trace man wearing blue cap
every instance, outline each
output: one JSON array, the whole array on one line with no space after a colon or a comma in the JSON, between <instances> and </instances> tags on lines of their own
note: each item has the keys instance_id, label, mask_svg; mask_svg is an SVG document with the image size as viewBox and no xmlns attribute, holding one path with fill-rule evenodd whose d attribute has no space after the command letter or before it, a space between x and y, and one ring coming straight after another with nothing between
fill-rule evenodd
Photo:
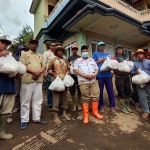
<instances>
[{"instance_id":1,"label":"man wearing blue cap","mask_svg":"<svg viewBox=\"0 0 150 150\"><path fill-rule=\"evenodd\" d=\"M106 52L104 52L105 46L106 44L102 41L101 40L98 44L98 51L93 54L93 58L96 62L99 68L99 71L97 77L96 77L98 81L100 89L100 93L99 106L98 106L101 112L104 112L104 106L103 97L103 93L104 85L105 85L108 95L109 98L110 108L112 112L115 112L115 103L113 87L112 80L112 75L111 71L100 71L100 69L102 65L106 59L107 57L111 58L110 54Z\"/></svg>"}]
</instances>

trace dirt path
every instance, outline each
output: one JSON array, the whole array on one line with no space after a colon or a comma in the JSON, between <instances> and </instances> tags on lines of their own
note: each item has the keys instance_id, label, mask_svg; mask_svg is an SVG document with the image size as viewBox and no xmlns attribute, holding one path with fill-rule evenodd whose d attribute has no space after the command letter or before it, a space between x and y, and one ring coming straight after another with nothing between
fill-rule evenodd
<instances>
[{"instance_id":1,"label":"dirt path","mask_svg":"<svg viewBox=\"0 0 150 150\"><path fill-rule=\"evenodd\" d=\"M150 117L146 120L142 119L140 116L142 112L140 108L136 107L132 107L133 113L129 115L123 114L119 109L118 101L116 98L117 106L117 113L114 114L110 112L108 105L108 99L105 91L105 112L101 115L105 116L103 120L98 120L93 117L90 114L89 123L90 124L84 125L81 120L77 120L77 116L81 115L82 117L82 112L79 113L77 112L72 113L70 109L68 112L71 118L70 122L63 120L64 126L60 127L55 125L53 121L53 112L48 112L47 107L45 102L43 105L42 118L48 121L48 125L42 125L34 123L30 120L27 130L20 130L20 122L19 113L13 115L13 123L7 124L6 128L6 132L13 133L15 136L13 140L7 141L0 141L0 150L10 150L15 147L18 146L18 150L21 145L19 144L25 145L19 149L23 150L26 145L25 150L34 150L34 149L38 150L38 147L43 150L150 150ZM46 135L47 130L53 130L57 133L50 135ZM68 133L65 136L64 133L66 132ZM70 95L68 95L68 96L70 100ZM43 139L42 134L44 137Z\"/></svg>"}]
</instances>

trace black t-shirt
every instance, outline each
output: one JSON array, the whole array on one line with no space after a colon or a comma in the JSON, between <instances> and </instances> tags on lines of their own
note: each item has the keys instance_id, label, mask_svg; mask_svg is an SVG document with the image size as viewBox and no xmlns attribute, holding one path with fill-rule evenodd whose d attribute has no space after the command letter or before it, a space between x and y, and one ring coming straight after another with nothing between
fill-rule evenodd
<instances>
[{"instance_id":1,"label":"black t-shirt","mask_svg":"<svg viewBox=\"0 0 150 150\"><path fill-rule=\"evenodd\" d=\"M82 57L78 55L73 55L68 58L68 63L69 61L72 65L76 59Z\"/></svg>"}]
</instances>

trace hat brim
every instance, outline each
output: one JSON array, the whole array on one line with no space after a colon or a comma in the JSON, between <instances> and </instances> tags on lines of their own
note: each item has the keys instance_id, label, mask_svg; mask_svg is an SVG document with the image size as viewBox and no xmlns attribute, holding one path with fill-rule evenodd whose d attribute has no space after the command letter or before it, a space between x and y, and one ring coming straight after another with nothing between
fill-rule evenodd
<instances>
[{"instance_id":1,"label":"hat brim","mask_svg":"<svg viewBox=\"0 0 150 150\"><path fill-rule=\"evenodd\" d=\"M57 51L60 49L62 49L65 55L66 53L66 49L62 47L56 47L54 51L54 55L56 56Z\"/></svg>"},{"instance_id":2,"label":"hat brim","mask_svg":"<svg viewBox=\"0 0 150 150\"><path fill-rule=\"evenodd\" d=\"M29 44L32 42L39 43L39 41L37 40L32 40L28 42L30 43Z\"/></svg>"},{"instance_id":3,"label":"hat brim","mask_svg":"<svg viewBox=\"0 0 150 150\"><path fill-rule=\"evenodd\" d=\"M6 41L9 45L13 43L9 40L4 39L0 39L0 41Z\"/></svg>"},{"instance_id":4,"label":"hat brim","mask_svg":"<svg viewBox=\"0 0 150 150\"><path fill-rule=\"evenodd\" d=\"M97 45L100 46L106 46L106 44L99 44L101 45Z\"/></svg>"},{"instance_id":5,"label":"hat brim","mask_svg":"<svg viewBox=\"0 0 150 150\"><path fill-rule=\"evenodd\" d=\"M148 56L149 55L145 52L135 52L134 55L137 59L137 54L139 53L143 53L145 56L146 59Z\"/></svg>"}]
</instances>

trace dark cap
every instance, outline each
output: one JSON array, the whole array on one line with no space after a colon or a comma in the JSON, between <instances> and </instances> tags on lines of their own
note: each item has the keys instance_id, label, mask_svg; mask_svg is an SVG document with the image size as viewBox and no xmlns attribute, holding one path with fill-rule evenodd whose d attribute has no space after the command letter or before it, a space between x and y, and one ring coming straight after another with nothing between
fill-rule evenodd
<instances>
[{"instance_id":1,"label":"dark cap","mask_svg":"<svg viewBox=\"0 0 150 150\"><path fill-rule=\"evenodd\" d=\"M85 45L84 44L81 48L81 52L83 49L87 49L88 51L88 47Z\"/></svg>"},{"instance_id":2,"label":"dark cap","mask_svg":"<svg viewBox=\"0 0 150 150\"><path fill-rule=\"evenodd\" d=\"M122 48L123 50L123 46L121 45L117 45L115 48L116 51L118 48Z\"/></svg>"},{"instance_id":3,"label":"dark cap","mask_svg":"<svg viewBox=\"0 0 150 150\"><path fill-rule=\"evenodd\" d=\"M1 38L0 36L0 41L6 41L9 45L13 43L11 41L7 39L7 36L2 36Z\"/></svg>"},{"instance_id":4,"label":"dark cap","mask_svg":"<svg viewBox=\"0 0 150 150\"><path fill-rule=\"evenodd\" d=\"M35 39L37 38L32 38L31 40L30 38L29 44L32 42L38 43L39 41Z\"/></svg>"}]
</instances>

